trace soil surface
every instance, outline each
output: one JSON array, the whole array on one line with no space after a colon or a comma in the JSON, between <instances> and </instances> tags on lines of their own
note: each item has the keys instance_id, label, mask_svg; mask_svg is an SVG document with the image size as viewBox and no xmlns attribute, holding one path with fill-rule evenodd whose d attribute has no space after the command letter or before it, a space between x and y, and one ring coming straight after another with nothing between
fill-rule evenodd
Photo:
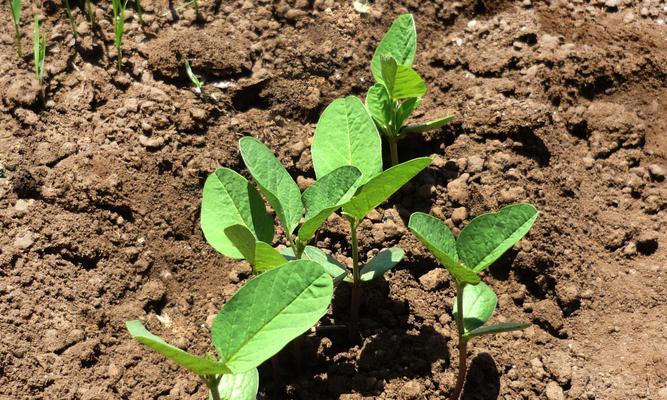
<instances>
[{"instance_id":1,"label":"soil surface","mask_svg":"<svg viewBox=\"0 0 667 400\"><path fill-rule=\"evenodd\" d=\"M464 399L667 399L667 65L667 3L661 0L377 1L367 4L328 0L200 1L203 19L177 2L143 0L144 24L128 9L122 71L116 71L110 4L95 2L98 25L91 29L79 7L73 11L80 37L74 38L60 2L46 1L23 6L23 49L32 52L32 13L41 12L47 36L46 105L42 106L32 72L32 53L17 58L7 5L0 10L6 28L0 34L0 388L0 399L204 399L206 389L194 376L130 339L123 321L139 318L158 335L199 355L211 350L208 328L216 312L250 275L249 265L220 256L204 241L198 219L203 180L220 165L243 171L236 140L248 134L267 142L303 188L314 178L309 145L319 113L334 98L354 94L363 97L372 79L368 62L377 43L397 14L412 12L417 20L419 43L415 67L424 77L429 89L416 120L455 112L457 120L440 130L401 142L401 159L435 154L435 163L364 221L360 230L363 258L391 245L408 249L406 260L382 280L365 287L362 323L363 344L353 346L336 331L311 335L282 352L279 371L262 365L260 399L446 399L453 387L457 355L454 323L450 317L454 293L450 277L406 229L407 216L418 210L446 219L456 232L474 216L514 202L532 201L542 213L531 233L487 272L483 279L497 291L499 300L494 320L533 321L528 330L473 341ZM348 262L347 225L338 215L330 219L316 242ZM325 324L348 321L349 288L339 287ZM186 57L207 83L204 97L194 93L181 65Z\"/></svg>"}]
</instances>

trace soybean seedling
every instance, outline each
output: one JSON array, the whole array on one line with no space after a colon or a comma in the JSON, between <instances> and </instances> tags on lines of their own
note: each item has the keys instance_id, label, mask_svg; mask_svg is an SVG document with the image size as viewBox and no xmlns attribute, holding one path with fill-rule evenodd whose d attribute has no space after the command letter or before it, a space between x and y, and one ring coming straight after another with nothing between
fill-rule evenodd
<instances>
[{"instance_id":1,"label":"soybean seedling","mask_svg":"<svg viewBox=\"0 0 667 400\"><path fill-rule=\"evenodd\" d=\"M310 328L325 314L333 294L333 282L320 264L306 260L290 261L280 268L274 269L252 279L235 294L222 308L215 318L211 330L211 339L220 359L210 355L203 357L191 354L166 342L150 332L137 320L126 322L127 329L136 340L158 352L199 376L209 389L209 400L256 400L259 381L258 366L278 352L292 340Z\"/></svg>"},{"instance_id":2,"label":"soybean seedling","mask_svg":"<svg viewBox=\"0 0 667 400\"><path fill-rule=\"evenodd\" d=\"M184 64L186 72L187 75L195 88L196 93L201 94L203 93L203 84L199 79L193 72L189 63L188 59L184 59Z\"/></svg>"},{"instance_id":3,"label":"soybean seedling","mask_svg":"<svg viewBox=\"0 0 667 400\"><path fill-rule=\"evenodd\" d=\"M419 158L396 165L385 171L382 170L382 162L381 139L375 124L361 101L357 97L351 96L333 101L324 111L318 121L312 144L312 160L316 176L319 179L344 166L354 166L362 173L354 195L348 202L342 205L343 214L350 224L350 239L352 250L352 274L344 280L352 284L350 336L353 341L359 340L359 312L361 301L362 282L377 278L397 264L405 254L402 249L394 248L381 252L364 266L360 262L357 232L357 227L369 212L386 200L406 183L431 163L432 159L428 157Z\"/></svg>"},{"instance_id":4,"label":"soybean seedling","mask_svg":"<svg viewBox=\"0 0 667 400\"><path fill-rule=\"evenodd\" d=\"M532 205L527 203L507 206L495 213L483 214L475 218L466 225L456 239L445 223L430 215L418 212L411 215L408 227L432 254L452 275L456 283L456 299L453 309L453 316L458 328L458 344L459 358L458 375L451 399L458 400L464 384L467 366L467 342L478 336L523 329L531 324L512 322L506 322L488 326L482 326L491 318L496 306L496 296L492 289L482 282L479 275L503 254L528 233L538 215L537 209Z\"/></svg>"},{"instance_id":5,"label":"soybean seedling","mask_svg":"<svg viewBox=\"0 0 667 400\"><path fill-rule=\"evenodd\" d=\"M20 28L21 3L21 0L11 0L10 3L11 15L15 30L15 42L18 56L22 57L21 35Z\"/></svg>"},{"instance_id":6,"label":"soybean seedling","mask_svg":"<svg viewBox=\"0 0 667 400\"><path fill-rule=\"evenodd\" d=\"M117 69L120 71L122 68L122 40L124 32L125 14L126 6L128 0L123 1L121 0L112 0L113 17L114 31L115 40L114 41L114 45L117 51Z\"/></svg>"},{"instance_id":7,"label":"soybean seedling","mask_svg":"<svg viewBox=\"0 0 667 400\"><path fill-rule=\"evenodd\" d=\"M68 18L74 37L77 38L79 34L73 17L70 5L69 0L62 0L64 1L66 14Z\"/></svg>"},{"instance_id":8,"label":"soybean seedling","mask_svg":"<svg viewBox=\"0 0 667 400\"><path fill-rule=\"evenodd\" d=\"M426 92L426 86L420 75L411 67L415 57L417 42L415 23L412 14L405 14L398 17L394 22L379 44L371 61L371 72L376 82L368 91L366 98L366 106L382 134L386 137L389 145L392 165L398 165L398 141L413 133L420 133L439 128L454 119L454 115L450 115L424 123L405 125L409 117L419 105L422 97Z\"/></svg>"},{"instance_id":9,"label":"soybean seedling","mask_svg":"<svg viewBox=\"0 0 667 400\"><path fill-rule=\"evenodd\" d=\"M46 47L46 37L45 33L40 33L39 20L39 15L34 15L34 28L33 39L34 51L33 49L34 57L34 69L35 77L40 87L40 98L43 104L45 104L44 72L44 68Z\"/></svg>"}]
</instances>

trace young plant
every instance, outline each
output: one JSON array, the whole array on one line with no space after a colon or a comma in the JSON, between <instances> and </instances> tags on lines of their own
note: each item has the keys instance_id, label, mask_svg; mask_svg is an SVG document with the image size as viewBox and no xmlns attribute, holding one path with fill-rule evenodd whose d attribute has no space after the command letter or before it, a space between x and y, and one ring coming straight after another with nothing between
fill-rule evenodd
<instances>
[{"instance_id":1,"label":"young plant","mask_svg":"<svg viewBox=\"0 0 667 400\"><path fill-rule=\"evenodd\" d=\"M199 79L193 72L189 63L188 59L184 59L184 64L186 72L193 85L195 88L195 92L199 94L203 94L203 84Z\"/></svg>"},{"instance_id":2,"label":"young plant","mask_svg":"<svg viewBox=\"0 0 667 400\"><path fill-rule=\"evenodd\" d=\"M120 71L122 68L122 40L124 31L125 15L126 6L128 0L122 1L124 0L112 0L112 1L114 32L115 37L114 44L116 48L117 52L117 69Z\"/></svg>"},{"instance_id":3,"label":"young plant","mask_svg":"<svg viewBox=\"0 0 667 400\"><path fill-rule=\"evenodd\" d=\"M46 43L46 37L45 33L40 33L39 20L39 15L34 15L34 32L33 36L34 52L34 67L35 77L40 87L40 98L43 104L45 104L44 70Z\"/></svg>"},{"instance_id":4,"label":"young plant","mask_svg":"<svg viewBox=\"0 0 667 400\"><path fill-rule=\"evenodd\" d=\"M445 223L430 215L418 212L411 215L409 222L409 228L442 265L450 272L456 283L457 294L453 309L453 316L458 328L458 345L459 357L458 378L450 399L458 400L464 384L467 365L467 344L470 339L478 336L523 329L531 325L526 323L508 322L487 326L483 326L491 317L496 306L496 296L492 289L482 282L478 275L486 269L524 236L528 233L539 213L533 205L525 203L507 206L495 213L489 213L478 216L467 224L456 239Z\"/></svg>"},{"instance_id":5,"label":"young plant","mask_svg":"<svg viewBox=\"0 0 667 400\"><path fill-rule=\"evenodd\" d=\"M84 0L84 7L89 21L91 26L91 29L94 29L96 24L95 19L95 15L93 7L92 2L91 0Z\"/></svg>"},{"instance_id":6,"label":"young plant","mask_svg":"<svg viewBox=\"0 0 667 400\"><path fill-rule=\"evenodd\" d=\"M418 73L411 67L415 57L417 42L416 28L412 14L403 14L396 19L377 47L371 62L371 72L376 82L368 91L366 98L366 106L382 134L386 137L389 145L392 165L398 165L398 141L413 133L420 133L439 128L454 119L453 114L424 123L405 125L409 117L419 105L426 91L425 83Z\"/></svg>"},{"instance_id":7,"label":"young plant","mask_svg":"<svg viewBox=\"0 0 667 400\"><path fill-rule=\"evenodd\" d=\"M140 0L135 0L135 7L137 14L138 18L138 22L142 25L144 24L143 15L143 9Z\"/></svg>"},{"instance_id":8,"label":"young plant","mask_svg":"<svg viewBox=\"0 0 667 400\"><path fill-rule=\"evenodd\" d=\"M72 31L74 36L76 39L79 35L72 13L70 5L69 0L63 0L65 5L65 9Z\"/></svg>"},{"instance_id":9,"label":"young plant","mask_svg":"<svg viewBox=\"0 0 667 400\"><path fill-rule=\"evenodd\" d=\"M214 320L211 330L211 339L220 359L209 354L204 357L194 355L169 344L144 328L139 320L129 321L125 324L131 335L137 340L199 376L209 389L209 400L256 400L259 381L258 366L278 352L292 340L310 328L325 314L333 294L332 280L319 264L305 260L289 261L280 268L274 269L252 279L235 294L222 308Z\"/></svg>"},{"instance_id":10,"label":"young plant","mask_svg":"<svg viewBox=\"0 0 667 400\"><path fill-rule=\"evenodd\" d=\"M382 170L381 138L371 117L358 97L351 96L333 101L320 116L312 142L312 161L317 179L322 179L336 169L348 166L354 166L362 173L354 194L349 201L342 205L343 214L350 224L350 239L352 250L352 274L344 280L352 284L351 318L350 333L352 340L359 340L359 310L361 302L361 285L363 281L375 279L397 264L403 257L403 250L394 248L381 252L364 266L360 263L357 233L357 227L369 212L386 200L406 183L431 163L432 159L427 157L419 158L394 166L385 171Z\"/></svg>"},{"instance_id":11,"label":"young plant","mask_svg":"<svg viewBox=\"0 0 667 400\"><path fill-rule=\"evenodd\" d=\"M15 30L15 42L18 56L22 57L21 35L20 28L21 3L21 0L10 0L11 15Z\"/></svg>"},{"instance_id":12,"label":"young plant","mask_svg":"<svg viewBox=\"0 0 667 400\"><path fill-rule=\"evenodd\" d=\"M192 4L195 10L196 16L196 20L199 21L201 20L201 16L199 7L198 2L198 0L191 0L192 2Z\"/></svg>"}]
</instances>

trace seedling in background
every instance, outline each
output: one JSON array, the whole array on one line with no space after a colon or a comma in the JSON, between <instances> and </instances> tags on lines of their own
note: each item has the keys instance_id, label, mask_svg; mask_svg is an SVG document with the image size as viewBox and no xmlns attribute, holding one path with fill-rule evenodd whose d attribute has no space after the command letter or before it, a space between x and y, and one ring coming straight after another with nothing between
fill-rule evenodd
<instances>
[{"instance_id":1,"label":"seedling in background","mask_svg":"<svg viewBox=\"0 0 667 400\"><path fill-rule=\"evenodd\" d=\"M195 88L196 93L201 94L203 93L203 84L199 79L193 72L190 65L188 60L186 58L184 61L185 71L192 83Z\"/></svg>"},{"instance_id":2,"label":"seedling in background","mask_svg":"<svg viewBox=\"0 0 667 400\"><path fill-rule=\"evenodd\" d=\"M21 0L10 0L11 15L15 30L15 42L18 56L21 57L23 56L22 52L21 39L20 25L21 7Z\"/></svg>"},{"instance_id":3,"label":"seedling in background","mask_svg":"<svg viewBox=\"0 0 667 400\"><path fill-rule=\"evenodd\" d=\"M64 0L65 8L66 12L72 31L75 38L77 38L79 35L72 13L70 5L69 0Z\"/></svg>"},{"instance_id":4,"label":"seedling in background","mask_svg":"<svg viewBox=\"0 0 667 400\"><path fill-rule=\"evenodd\" d=\"M478 336L523 329L531 325L526 323L508 322L487 326L482 326L491 318L496 306L496 296L492 289L481 281L479 275L524 236L528 233L538 215L537 209L532 204L514 204L506 207L495 213L489 213L478 216L467 224L456 239L445 223L430 215L418 212L411 215L409 222L409 228L442 265L451 273L456 283L457 292L453 313L458 329L459 368L457 381L451 397L452 400L458 400L464 384L467 366L467 344L470 339Z\"/></svg>"},{"instance_id":5,"label":"seedling in background","mask_svg":"<svg viewBox=\"0 0 667 400\"><path fill-rule=\"evenodd\" d=\"M143 15L143 9L140 0L135 0L135 7L137 14L138 18L138 22L142 25L144 24Z\"/></svg>"},{"instance_id":6,"label":"seedling in background","mask_svg":"<svg viewBox=\"0 0 667 400\"><path fill-rule=\"evenodd\" d=\"M44 69L46 45L46 37L45 33L40 33L39 20L39 15L34 15L34 32L33 36L34 52L34 67L35 77L40 87L40 99L44 105L46 101L45 95L44 78Z\"/></svg>"},{"instance_id":7,"label":"seedling in background","mask_svg":"<svg viewBox=\"0 0 667 400\"><path fill-rule=\"evenodd\" d=\"M317 179L322 179L333 171L346 166L356 167L362 174L354 195L348 202L342 205L342 210L350 225L350 239L352 250L352 275L346 279L352 286L351 316L350 333L352 339L356 341L359 337L359 311L361 303L361 282L377 278L397 264L405 254L402 249L394 248L381 252L364 266L360 262L357 232L357 227L370 211L382 203L431 163L432 159L427 157L419 158L394 166L384 172L382 168L381 138L373 121L363 104L358 98L351 96L333 101L320 116L312 142L312 160Z\"/></svg>"},{"instance_id":8,"label":"seedling in background","mask_svg":"<svg viewBox=\"0 0 667 400\"><path fill-rule=\"evenodd\" d=\"M114 32L115 37L114 44L117 51L117 68L119 72L122 68L122 40L124 32L125 14L126 6L128 0L123 1L121 0L112 0L112 1Z\"/></svg>"},{"instance_id":9,"label":"seedling in background","mask_svg":"<svg viewBox=\"0 0 667 400\"><path fill-rule=\"evenodd\" d=\"M95 19L95 15L93 7L92 2L91 0L85 0L84 2L84 6L89 22L91 26L91 29L94 29L96 24Z\"/></svg>"},{"instance_id":10,"label":"seedling in background","mask_svg":"<svg viewBox=\"0 0 667 400\"><path fill-rule=\"evenodd\" d=\"M211 338L220 360L209 354L204 357L196 356L169 344L159 337L151 333L137 320L126 322L127 329L136 340L158 352L199 376L209 389L209 400L256 400L259 383L258 366L278 352L292 340L310 328L325 314L333 294L332 280L319 264L306 260L290 261L282 267L265 273L252 279L235 294L222 308L214 320L211 331Z\"/></svg>"},{"instance_id":11,"label":"seedling in background","mask_svg":"<svg viewBox=\"0 0 667 400\"><path fill-rule=\"evenodd\" d=\"M422 97L426 92L425 83L418 73L411 67L415 57L417 42L416 29L412 14L403 14L396 19L377 47L371 62L371 72L376 82L368 91L366 98L366 106L382 134L386 137L389 145L392 165L398 165L398 141L413 133L420 133L440 128L455 118L452 114L426 123L405 125L410 116L419 105Z\"/></svg>"}]
</instances>

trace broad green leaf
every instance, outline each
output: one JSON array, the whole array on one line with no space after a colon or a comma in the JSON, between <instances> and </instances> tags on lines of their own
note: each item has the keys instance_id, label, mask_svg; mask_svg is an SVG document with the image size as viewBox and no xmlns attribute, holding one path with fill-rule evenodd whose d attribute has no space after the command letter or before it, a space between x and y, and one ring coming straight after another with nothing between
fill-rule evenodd
<instances>
[{"instance_id":1,"label":"broad green leaf","mask_svg":"<svg viewBox=\"0 0 667 400\"><path fill-rule=\"evenodd\" d=\"M213 322L212 331L212 341L227 367L234 373L242 372L258 366L279 351L287 344L315 324L325 313L330 303L333 292L333 283L331 278L318 263L306 260L296 260L262 274L250 280L226 303Z\"/></svg>"},{"instance_id":2,"label":"broad green leaf","mask_svg":"<svg viewBox=\"0 0 667 400\"><path fill-rule=\"evenodd\" d=\"M465 284L463 287L463 318L464 332L469 332L483 325L492 315L496 306L497 298L493 290L484 283L482 282L475 285ZM453 308L454 319L457 320L457 301L455 300Z\"/></svg>"},{"instance_id":3,"label":"broad green leaf","mask_svg":"<svg viewBox=\"0 0 667 400\"><path fill-rule=\"evenodd\" d=\"M259 384L259 374L257 368L253 368L245 372L234 374L226 374L222 376L218 386L218 392L220 396L220 400L256 400ZM213 400L212 396L209 391L209 400Z\"/></svg>"},{"instance_id":4,"label":"broad green leaf","mask_svg":"<svg viewBox=\"0 0 667 400\"><path fill-rule=\"evenodd\" d=\"M421 102L421 97L412 97L414 98L409 98L402 102L396 111L396 126L400 128L419 105Z\"/></svg>"},{"instance_id":5,"label":"broad green leaf","mask_svg":"<svg viewBox=\"0 0 667 400\"><path fill-rule=\"evenodd\" d=\"M357 97L350 96L348 97L334 100L324 111L321 115L316 128L312 143L312 161L317 178L320 179L334 170L342 166L351 165L359 169L362 174L359 185L363 185L382 171L381 139L374 122L363 104Z\"/></svg>"},{"instance_id":6,"label":"broad green leaf","mask_svg":"<svg viewBox=\"0 0 667 400\"><path fill-rule=\"evenodd\" d=\"M463 335L463 338L467 340L473 337L489 334L492 334L506 332L528 328L532 324L528 323L510 322L506 322L484 327L484 325L471 331Z\"/></svg>"},{"instance_id":7,"label":"broad green leaf","mask_svg":"<svg viewBox=\"0 0 667 400\"><path fill-rule=\"evenodd\" d=\"M483 271L524 236L526 235L536 220L539 211L531 204L524 203L507 206L495 213L489 213L478 216L468 223L461 232L457 241L457 252L467 266L477 273Z\"/></svg>"},{"instance_id":8,"label":"broad green leaf","mask_svg":"<svg viewBox=\"0 0 667 400\"><path fill-rule=\"evenodd\" d=\"M302 259L314 261L320 264L328 274L332 277L334 284L337 284L347 276L349 272L345 265L342 264L333 257L317 247L311 246L306 246L302 255Z\"/></svg>"},{"instance_id":9,"label":"broad green leaf","mask_svg":"<svg viewBox=\"0 0 667 400\"><path fill-rule=\"evenodd\" d=\"M408 66L397 64L393 57L387 57L383 56L381 60L381 71L384 84L391 99L395 100L407 98L420 97L426 93L426 87L424 81L415 70Z\"/></svg>"},{"instance_id":10,"label":"broad green leaf","mask_svg":"<svg viewBox=\"0 0 667 400\"><path fill-rule=\"evenodd\" d=\"M283 265L288 262L278 251L265 242L257 241L247 227L236 224L225 229L225 233L230 240L241 253L246 260L253 266L256 273L262 273Z\"/></svg>"},{"instance_id":11,"label":"broad green leaf","mask_svg":"<svg viewBox=\"0 0 667 400\"><path fill-rule=\"evenodd\" d=\"M391 249L384 250L380 252L363 267L360 272L360 277L361 281L370 281L379 278L386 272L392 268L401 261L405 254L404 250L397 248L389 248ZM353 282L352 276L347 276L345 279L346 282Z\"/></svg>"},{"instance_id":12,"label":"broad green leaf","mask_svg":"<svg viewBox=\"0 0 667 400\"><path fill-rule=\"evenodd\" d=\"M348 201L355 193L361 173L355 166L343 166L336 169L315 182L315 183L303 192L302 199L303 203L306 209L305 220L299 230L298 235L301 241L306 242L310 240L318 229L331 214Z\"/></svg>"},{"instance_id":13,"label":"broad green leaf","mask_svg":"<svg viewBox=\"0 0 667 400\"><path fill-rule=\"evenodd\" d=\"M376 49L371 62L371 70L376 82L382 81L381 72L381 57L384 55L391 55L400 64L408 66L412 66L416 51L417 41L416 28L412 14L405 14L398 17L384 36Z\"/></svg>"},{"instance_id":14,"label":"broad green leaf","mask_svg":"<svg viewBox=\"0 0 667 400\"><path fill-rule=\"evenodd\" d=\"M440 220L425 213L417 212L411 215L408 225L408 227L423 244L444 267L450 272L457 282L462 282L475 284L479 282L480 280L476 273L462 265L458 260L458 256L456 250L456 243L453 234L446 224Z\"/></svg>"},{"instance_id":15,"label":"broad green leaf","mask_svg":"<svg viewBox=\"0 0 667 400\"><path fill-rule=\"evenodd\" d=\"M207 241L219 252L229 257L238 259L243 257L224 232L225 228L238 224L246 226L257 240L269 243L273 241L274 231L274 225L273 218L267 213L265 205L257 190L243 177L229 168L220 168L208 177L204 186L201 210L201 227Z\"/></svg>"},{"instance_id":16,"label":"broad green leaf","mask_svg":"<svg viewBox=\"0 0 667 400\"><path fill-rule=\"evenodd\" d=\"M437 129L452 121L456 117L453 115L449 115L426 123L420 124L413 124L405 126L401 130L401 135L406 135L414 133L421 133Z\"/></svg>"},{"instance_id":17,"label":"broad green leaf","mask_svg":"<svg viewBox=\"0 0 667 400\"><path fill-rule=\"evenodd\" d=\"M362 187L356 195L347 204L343 206L343 211L348 214L359 220L363 219L370 211L386 200L406 183L430 164L433 160L428 157L420 157L392 167L383 172L372 179Z\"/></svg>"},{"instance_id":18,"label":"broad green leaf","mask_svg":"<svg viewBox=\"0 0 667 400\"><path fill-rule=\"evenodd\" d=\"M303 213L303 205L301 201L301 193L297 185L283 166L268 147L253 137L247 136L239 140L240 151L245 164L250 173L257 183L260 189L276 212L287 235L291 234L299 223Z\"/></svg>"},{"instance_id":19,"label":"broad green leaf","mask_svg":"<svg viewBox=\"0 0 667 400\"><path fill-rule=\"evenodd\" d=\"M369 89L365 100L368 111L378 124L383 128L385 132L393 125L392 117L393 109L393 105L386 88L382 83L377 83L372 86Z\"/></svg>"},{"instance_id":20,"label":"broad green leaf","mask_svg":"<svg viewBox=\"0 0 667 400\"><path fill-rule=\"evenodd\" d=\"M231 372L224 363L212 359L195 356L172 345L166 342L161 338L153 334L146 329L139 320L126 321L126 327L135 340L142 344L147 346L170 359L185 368L200 376L211 375L217 375Z\"/></svg>"}]
</instances>

